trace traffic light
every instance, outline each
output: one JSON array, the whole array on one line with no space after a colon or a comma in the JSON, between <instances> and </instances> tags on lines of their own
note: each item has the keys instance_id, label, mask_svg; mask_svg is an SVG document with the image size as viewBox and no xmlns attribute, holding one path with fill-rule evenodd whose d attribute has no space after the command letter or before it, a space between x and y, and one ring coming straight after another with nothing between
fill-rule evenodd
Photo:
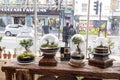
<instances>
[{"instance_id":1,"label":"traffic light","mask_svg":"<svg viewBox=\"0 0 120 80\"><path fill-rule=\"evenodd\" d=\"M58 5L58 0L55 0L56 5Z\"/></svg>"},{"instance_id":2,"label":"traffic light","mask_svg":"<svg viewBox=\"0 0 120 80\"><path fill-rule=\"evenodd\" d=\"M94 8L96 15L98 14L99 6L99 1L98 0L94 2Z\"/></svg>"}]
</instances>

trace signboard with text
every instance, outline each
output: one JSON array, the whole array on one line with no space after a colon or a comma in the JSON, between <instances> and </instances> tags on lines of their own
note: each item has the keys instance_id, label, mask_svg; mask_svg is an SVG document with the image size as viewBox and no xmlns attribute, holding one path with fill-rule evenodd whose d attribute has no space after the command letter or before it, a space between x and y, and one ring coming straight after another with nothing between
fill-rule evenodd
<instances>
[{"instance_id":1,"label":"signboard with text","mask_svg":"<svg viewBox=\"0 0 120 80\"><path fill-rule=\"evenodd\" d=\"M14 14L18 14L16 13L21 14L19 13L23 14L27 13L28 14L34 14L34 9L32 8L0 8L0 13L8 13L12 14L10 13ZM59 12L59 10L55 10L43 9L37 9L37 14L42 15L59 15L60 10Z\"/></svg>"}]
</instances>

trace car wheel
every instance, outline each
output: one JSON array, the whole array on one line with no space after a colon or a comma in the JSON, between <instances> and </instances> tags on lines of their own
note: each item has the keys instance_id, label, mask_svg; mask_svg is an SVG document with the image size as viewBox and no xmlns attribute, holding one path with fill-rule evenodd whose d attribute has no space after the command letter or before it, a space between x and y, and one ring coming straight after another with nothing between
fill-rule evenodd
<instances>
[{"instance_id":1,"label":"car wheel","mask_svg":"<svg viewBox=\"0 0 120 80\"><path fill-rule=\"evenodd\" d=\"M6 37L7 36L11 36L12 35L10 31L6 31L8 32L5 32Z\"/></svg>"}]
</instances>

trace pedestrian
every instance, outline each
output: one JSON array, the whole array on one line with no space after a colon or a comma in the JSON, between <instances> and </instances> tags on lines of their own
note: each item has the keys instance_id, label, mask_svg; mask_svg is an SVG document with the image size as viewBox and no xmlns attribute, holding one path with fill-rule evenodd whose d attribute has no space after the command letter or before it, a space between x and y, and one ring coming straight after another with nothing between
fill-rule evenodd
<instances>
[{"instance_id":1,"label":"pedestrian","mask_svg":"<svg viewBox=\"0 0 120 80\"><path fill-rule=\"evenodd\" d=\"M68 43L69 42L70 42L71 37L75 34L76 34L76 31L72 24L70 24L69 31Z\"/></svg>"},{"instance_id":2,"label":"pedestrian","mask_svg":"<svg viewBox=\"0 0 120 80\"><path fill-rule=\"evenodd\" d=\"M69 38L70 36L69 40L75 33L76 35L76 31L72 24L71 24L69 28Z\"/></svg>"},{"instance_id":3,"label":"pedestrian","mask_svg":"<svg viewBox=\"0 0 120 80\"><path fill-rule=\"evenodd\" d=\"M65 42L65 47L68 47L68 43L69 35L69 29L70 23L68 22L66 22L66 26L63 27L62 37L62 41Z\"/></svg>"},{"instance_id":4,"label":"pedestrian","mask_svg":"<svg viewBox=\"0 0 120 80\"><path fill-rule=\"evenodd\" d=\"M49 26L47 25L43 25L42 28L44 34L48 34L49 32Z\"/></svg>"}]
</instances>

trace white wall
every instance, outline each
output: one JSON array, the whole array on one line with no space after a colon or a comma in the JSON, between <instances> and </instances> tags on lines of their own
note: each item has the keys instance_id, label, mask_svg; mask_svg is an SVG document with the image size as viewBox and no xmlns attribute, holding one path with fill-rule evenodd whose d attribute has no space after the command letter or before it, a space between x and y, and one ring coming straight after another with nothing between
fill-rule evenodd
<instances>
[{"instance_id":1,"label":"white wall","mask_svg":"<svg viewBox=\"0 0 120 80\"><path fill-rule=\"evenodd\" d=\"M81 11L82 9L82 3L84 3L88 4L88 0L75 0L75 15L87 15L87 12L83 12ZM109 15L110 8L110 4L111 0L104 0L99 0L99 3L101 1L102 3L102 15L106 15L104 16ZM90 15L95 15L94 6L94 1L97 1L95 0L89 0L91 1L90 4ZM77 2L77 3L76 4L76 2Z\"/></svg>"}]
</instances>

